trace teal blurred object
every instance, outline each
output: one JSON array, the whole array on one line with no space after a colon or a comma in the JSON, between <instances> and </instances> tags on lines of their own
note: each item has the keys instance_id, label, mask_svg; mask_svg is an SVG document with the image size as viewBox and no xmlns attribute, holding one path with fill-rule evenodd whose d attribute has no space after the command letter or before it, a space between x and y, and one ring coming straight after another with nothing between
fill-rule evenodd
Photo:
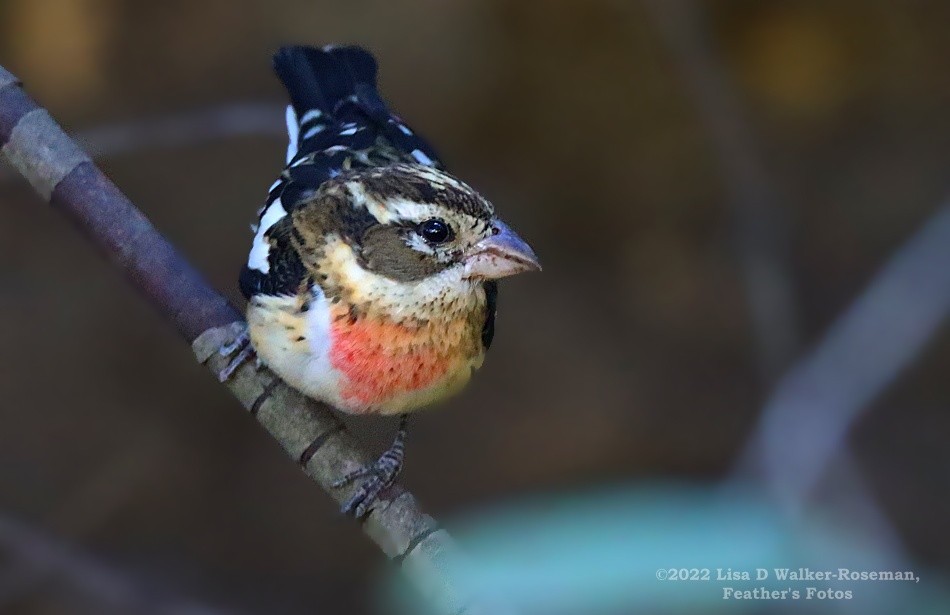
<instances>
[{"instance_id":1,"label":"teal blurred object","mask_svg":"<svg viewBox=\"0 0 950 615\"><path fill-rule=\"evenodd\" d=\"M775 508L754 492L683 484L656 484L651 486L604 488L594 491L532 498L472 514L449 525L471 558L456 565L467 590L501 597L528 615L613 615L669 613L896 613L950 613L950 598L945 579L912 564L888 562L860 536L853 536L846 523L816 518L791 528ZM911 570L920 581L776 580L775 568L790 569L872 571ZM723 599L726 586L736 590L787 591L787 599ZM697 569L701 578L708 569L708 580L658 580L658 576L670 576L670 569ZM424 605L401 596L401 613L429 613ZM757 569L766 569L769 578L756 581ZM830 591L839 598L819 598L818 591ZM807 598L808 587L814 588L813 598ZM739 579L747 572L750 580Z\"/></svg>"}]
</instances>

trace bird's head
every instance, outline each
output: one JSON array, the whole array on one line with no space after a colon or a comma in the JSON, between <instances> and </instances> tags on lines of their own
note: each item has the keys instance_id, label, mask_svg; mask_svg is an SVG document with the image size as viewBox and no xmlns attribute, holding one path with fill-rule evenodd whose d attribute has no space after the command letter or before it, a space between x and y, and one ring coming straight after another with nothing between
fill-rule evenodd
<instances>
[{"instance_id":1,"label":"bird's head","mask_svg":"<svg viewBox=\"0 0 950 615\"><path fill-rule=\"evenodd\" d=\"M472 188L444 172L422 165L401 164L346 173L329 182L328 193L336 201L334 225L343 243L352 251L354 262L362 271L359 276L366 285L366 277L379 278L379 285L398 284L405 287L436 292L438 284L473 287L484 282L540 268L537 257L527 243L496 216L492 205Z\"/></svg>"}]
</instances>

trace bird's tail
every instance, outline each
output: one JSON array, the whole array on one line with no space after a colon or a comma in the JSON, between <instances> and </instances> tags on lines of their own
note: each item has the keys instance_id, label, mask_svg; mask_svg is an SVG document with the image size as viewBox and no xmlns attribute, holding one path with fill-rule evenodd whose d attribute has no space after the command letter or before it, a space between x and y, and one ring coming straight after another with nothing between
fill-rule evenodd
<instances>
[{"instance_id":1,"label":"bird's tail","mask_svg":"<svg viewBox=\"0 0 950 615\"><path fill-rule=\"evenodd\" d=\"M376 88L377 64L371 54L363 49L355 46L328 46L321 49L305 46L288 46L280 49L274 56L274 70L288 92L291 102L287 111L287 122L289 138L287 163L296 155L300 142L323 130L336 121L337 112L346 101L355 102L369 114L384 116L389 113Z\"/></svg>"}]
</instances>

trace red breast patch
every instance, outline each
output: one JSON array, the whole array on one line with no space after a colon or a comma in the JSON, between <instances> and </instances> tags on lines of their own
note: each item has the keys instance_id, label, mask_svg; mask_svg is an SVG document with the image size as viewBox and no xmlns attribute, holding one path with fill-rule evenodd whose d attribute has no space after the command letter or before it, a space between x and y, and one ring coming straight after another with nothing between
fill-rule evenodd
<instances>
[{"instance_id":1,"label":"red breast patch","mask_svg":"<svg viewBox=\"0 0 950 615\"><path fill-rule=\"evenodd\" d=\"M457 360L447 349L435 343L429 331L371 318L352 320L347 316L332 319L331 331L332 343L330 354L331 364L347 378L340 391L342 399L368 405L383 403L400 394L426 388L435 384L446 375Z\"/></svg>"}]
</instances>

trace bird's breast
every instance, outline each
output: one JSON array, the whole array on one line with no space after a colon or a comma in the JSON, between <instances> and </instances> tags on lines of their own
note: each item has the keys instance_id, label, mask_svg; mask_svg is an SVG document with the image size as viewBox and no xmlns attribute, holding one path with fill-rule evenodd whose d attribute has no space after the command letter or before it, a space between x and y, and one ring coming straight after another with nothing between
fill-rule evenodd
<instances>
[{"instance_id":1,"label":"bird's breast","mask_svg":"<svg viewBox=\"0 0 950 615\"><path fill-rule=\"evenodd\" d=\"M247 315L251 339L259 358L292 386L309 396L349 413L359 414L370 413L391 414L409 412L448 397L466 384L473 370L481 365L483 355L478 314L465 311L450 313L441 318L424 320L360 313L344 302L330 302L318 292L312 298L256 296L249 304Z\"/></svg>"},{"instance_id":2,"label":"bird's breast","mask_svg":"<svg viewBox=\"0 0 950 615\"><path fill-rule=\"evenodd\" d=\"M330 363L342 376L339 394L345 406L386 413L406 412L437 401L454 393L468 381L472 370L480 365L482 357L477 330L473 330L472 319L460 317L438 322L399 322L375 316L354 317L341 307L331 318Z\"/></svg>"}]
</instances>

